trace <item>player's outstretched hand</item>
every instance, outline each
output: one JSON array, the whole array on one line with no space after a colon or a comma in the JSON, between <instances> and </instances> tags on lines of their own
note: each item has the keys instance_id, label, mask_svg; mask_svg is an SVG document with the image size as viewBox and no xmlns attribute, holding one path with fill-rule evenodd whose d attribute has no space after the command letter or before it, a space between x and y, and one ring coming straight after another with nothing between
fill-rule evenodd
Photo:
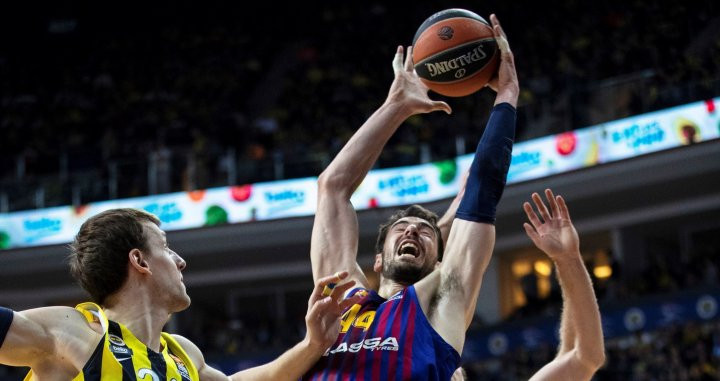
<instances>
[{"instance_id":1,"label":"player's outstretched hand","mask_svg":"<svg viewBox=\"0 0 720 381\"><path fill-rule=\"evenodd\" d=\"M532 193L532 199L542 219L538 217L530 203L524 202L523 207L530 223L524 223L525 231L534 244L556 262L560 260L567 259L580 255L578 234L571 221L568 208L562 196L555 196L550 189L546 189L545 193L550 209L549 211L540 196L536 193Z\"/></svg>"},{"instance_id":2,"label":"player's outstretched hand","mask_svg":"<svg viewBox=\"0 0 720 381\"><path fill-rule=\"evenodd\" d=\"M390 89L387 101L391 103L396 102L406 109L406 112L410 115L433 112L434 111L444 111L449 115L452 111L450 107L446 102L431 100L428 95L428 88L420 79L414 70L412 55L412 46L408 47L406 54L403 46L398 46L392 65L394 71L395 77Z\"/></svg>"},{"instance_id":3,"label":"player's outstretched hand","mask_svg":"<svg viewBox=\"0 0 720 381\"><path fill-rule=\"evenodd\" d=\"M355 281L351 281L341 284L337 284L348 277L348 271L344 271L319 279L313 291L308 303L308 310L305 318L307 330L306 338L310 345L323 351L330 347L336 340L340 330L340 319L341 315L347 308L360 301L361 297L359 294L345 299L344 296L347 290L355 285ZM329 284L336 284L329 296L324 296L323 291Z\"/></svg>"},{"instance_id":4,"label":"player's outstretched hand","mask_svg":"<svg viewBox=\"0 0 720 381\"><path fill-rule=\"evenodd\" d=\"M514 56L511 50L505 33L496 15L491 13L490 18L495 38L501 55L500 62L497 74L486 85L498 93L495 104L506 102L516 107L519 94L519 84L514 62Z\"/></svg>"}]
</instances>

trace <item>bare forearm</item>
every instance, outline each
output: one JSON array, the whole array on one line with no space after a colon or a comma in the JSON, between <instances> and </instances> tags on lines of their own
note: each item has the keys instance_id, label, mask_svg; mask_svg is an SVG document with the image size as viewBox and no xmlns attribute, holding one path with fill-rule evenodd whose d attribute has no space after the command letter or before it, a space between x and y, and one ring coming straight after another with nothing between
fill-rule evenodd
<instances>
[{"instance_id":1,"label":"bare forearm","mask_svg":"<svg viewBox=\"0 0 720 381\"><path fill-rule=\"evenodd\" d=\"M585 268L579 253L573 257L555 261L559 279L563 292L563 310L561 324L561 341L559 353L554 360L544 366L530 378L530 381L579 380L590 380L599 367L604 363L604 348L599 311L589 276Z\"/></svg>"},{"instance_id":2,"label":"bare forearm","mask_svg":"<svg viewBox=\"0 0 720 381\"><path fill-rule=\"evenodd\" d=\"M262 381L266 380L289 381L294 381L299 379L304 374L319 360L323 353L323 349L312 347L307 340L303 340L292 348L287 351L275 360L267 364L242 371L230 376L230 380L235 381Z\"/></svg>"},{"instance_id":3,"label":"bare forearm","mask_svg":"<svg viewBox=\"0 0 720 381\"><path fill-rule=\"evenodd\" d=\"M560 356L572 350L575 346L576 335L575 328L573 320L573 316L569 307L563 306L562 310L560 328L560 343L557 356ZM562 297L565 299L565 296Z\"/></svg>"},{"instance_id":4,"label":"bare forearm","mask_svg":"<svg viewBox=\"0 0 720 381\"><path fill-rule=\"evenodd\" d=\"M570 328L569 333L564 339L571 339L574 335L574 348L583 361L599 367L604 361L604 344L599 309L588 272L579 253L568 259L556 260L556 265L558 276L563 292L564 300L565 318L573 318L570 327L566 324L565 328Z\"/></svg>"},{"instance_id":5,"label":"bare forearm","mask_svg":"<svg viewBox=\"0 0 720 381\"><path fill-rule=\"evenodd\" d=\"M347 143L328 167L320 176L320 184L330 186L337 192L344 192L345 197L349 198L375 163L386 143L401 124L410 114L401 104L394 102L386 102L366 121Z\"/></svg>"},{"instance_id":6,"label":"bare forearm","mask_svg":"<svg viewBox=\"0 0 720 381\"><path fill-rule=\"evenodd\" d=\"M498 105L502 103L507 103L514 107L517 107L517 105L519 94L519 85L513 83L513 86L508 86L502 89L498 92L495 100L494 105Z\"/></svg>"}]
</instances>

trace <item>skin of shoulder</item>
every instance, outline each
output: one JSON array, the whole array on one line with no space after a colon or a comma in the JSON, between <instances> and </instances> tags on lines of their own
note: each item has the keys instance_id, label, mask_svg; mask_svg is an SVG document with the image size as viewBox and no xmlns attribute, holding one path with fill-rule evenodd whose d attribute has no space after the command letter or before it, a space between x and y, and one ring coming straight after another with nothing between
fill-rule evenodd
<instances>
[{"instance_id":1,"label":"skin of shoulder","mask_svg":"<svg viewBox=\"0 0 720 381\"><path fill-rule=\"evenodd\" d=\"M84 367L102 338L104 333L101 324L88 322L82 313L70 307L54 306L15 312L14 318L2 349L7 349L0 352L0 362L11 365L32 367L37 379L60 379L57 377L73 378Z\"/></svg>"},{"instance_id":2,"label":"skin of shoulder","mask_svg":"<svg viewBox=\"0 0 720 381\"><path fill-rule=\"evenodd\" d=\"M180 335L176 334L172 334L172 337L177 341L193 362L195 366L199 369L205 362L203 354L200 350L193 342L186 338Z\"/></svg>"}]
</instances>

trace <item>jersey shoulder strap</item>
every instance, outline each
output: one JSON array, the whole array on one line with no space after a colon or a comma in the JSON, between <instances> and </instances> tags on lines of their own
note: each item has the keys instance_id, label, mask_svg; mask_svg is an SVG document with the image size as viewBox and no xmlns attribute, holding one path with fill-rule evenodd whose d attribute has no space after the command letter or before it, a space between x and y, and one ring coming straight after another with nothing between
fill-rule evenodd
<instances>
[{"instance_id":1,"label":"jersey shoulder strap","mask_svg":"<svg viewBox=\"0 0 720 381\"><path fill-rule=\"evenodd\" d=\"M75 309L82 313L89 323L97 323L101 324L104 333L107 333L109 325L108 319L100 306L94 303L90 302L86 302L77 305Z\"/></svg>"},{"instance_id":2,"label":"jersey shoulder strap","mask_svg":"<svg viewBox=\"0 0 720 381\"><path fill-rule=\"evenodd\" d=\"M181 373L183 372L180 368L184 366L191 380L199 380L199 376L198 371L195 365L182 347L172 335L172 334L165 332L161 332L161 338L165 340L166 347L172 356L176 357L175 361Z\"/></svg>"},{"instance_id":3,"label":"jersey shoulder strap","mask_svg":"<svg viewBox=\"0 0 720 381\"><path fill-rule=\"evenodd\" d=\"M98 348L104 348L107 344L107 333L109 325L107 317L100 306L94 303L86 302L78 305L74 308L83 315L89 323L97 323L101 324L104 333L103 337L98 345ZM82 369L74 379L73 377L73 381L84 381L84 373ZM34 374L32 370L30 370L23 380L26 381L34 380ZM106 351L102 351L104 356ZM96 349L96 351L103 349Z\"/></svg>"}]
</instances>

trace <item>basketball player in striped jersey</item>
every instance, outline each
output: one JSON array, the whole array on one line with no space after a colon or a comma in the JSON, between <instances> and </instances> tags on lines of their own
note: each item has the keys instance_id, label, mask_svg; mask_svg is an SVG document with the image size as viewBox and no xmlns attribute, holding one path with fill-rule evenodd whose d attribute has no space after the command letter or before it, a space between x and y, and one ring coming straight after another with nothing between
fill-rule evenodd
<instances>
[{"instance_id":1,"label":"basketball player in striped jersey","mask_svg":"<svg viewBox=\"0 0 720 381\"><path fill-rule=\"evenodd\" d=\"M339 331L339 319L341 311L357 301L321 296L324 286L348 277L346 272L319 279L310 298L306 318L307 334L304 339L273 362L235 374L229 377L208 365L198 347L186 338L160 331L172 314L186 309L190 303L181 274L187 263L168 246L165 233L159 228L160 221L153 215L135 209L113 209L94 216L83 224L72 245L70 261L72 273L96 303L82 303L74 309L69 307L47 307L15 312L0 306L0 363L12 366L26 366L32 368L25 380L59 381L75 380L120 381L277 380L296 380L315 363L334 341ZM355 283L350 282L337 288L342 293Z\"/></svg>"},{"instance_id":2,"label":"basketball player in striped jersey","mask_svg":"<svg viewBox=\"0 0 720 381\"><path fill-rule=\"evenodd\" d=\"M344 380L449 380L458 367L467 329L473 317L480 286L494 246L495 234L495 210L503 191L511 157L515 126L515 111L519 90L513 55L497 18L492 14L491 21L501 54L498 76L488 85L497 91L495 104L473 160L462 197L452 220L446 249L434 213L415 205L397 213L381 226L377 242L374 270L380 274L379 291L370 290L367 279L357 263L358 225L356 213L349 199L375 162L385 144L404 120L413 115L437 111L452 112L447 103L429 100L426 87L414 73L410 47L405 58L403 48L399 47L393 62L395 77L386 101L354 135L318 179L318 204L311 241L313 276L317 280L340 269L350 269L350 276L360 287L347 292L347 297L361 296L362 300L348 309L341 320L341 329L336 341L302 380Z\"/></svg>"}]
</instances>

